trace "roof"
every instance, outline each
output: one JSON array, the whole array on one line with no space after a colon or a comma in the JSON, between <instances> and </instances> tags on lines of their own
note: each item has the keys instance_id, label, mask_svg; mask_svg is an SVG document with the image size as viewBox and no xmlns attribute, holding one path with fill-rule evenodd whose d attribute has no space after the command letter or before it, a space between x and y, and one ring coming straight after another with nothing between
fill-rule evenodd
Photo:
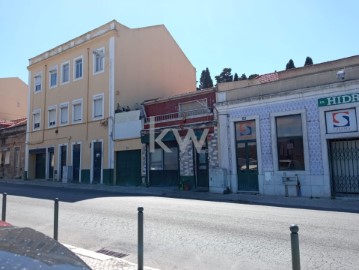
<instances>
[{"instance_id":1,"label":"roof","mask_svg":"<svg viewBox=\"0 0 359 270\"><path fill-rule=\"evenodd\" d=\"M27 124L27 118L19 118L21 119L11 120L0 120L0 128L10 128L18 126L25 125Z\"/></svg>"}]
</instances>

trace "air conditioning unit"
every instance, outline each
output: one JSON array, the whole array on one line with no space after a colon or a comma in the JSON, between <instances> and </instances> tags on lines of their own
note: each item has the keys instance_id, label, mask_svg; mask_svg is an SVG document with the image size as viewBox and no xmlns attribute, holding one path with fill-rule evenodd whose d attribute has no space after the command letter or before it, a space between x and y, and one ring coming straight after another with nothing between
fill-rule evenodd
<instances>
[{"instance_id":1,"label":"air conditioning unit","mask_svg":"<svg viewBox=\"0 0 359 270\"><path fill-rule=\"evenodd\" d=\"M227 173L226 169L218 168L214 168L209 170L209 177L210 181L209 186L209 191L215 193L223 193L223 191L225 191L227 187Z\"/></svg>"},{"instance_id":2,"label":"air conditioning unit","mask_svg":"<svg viewBox=\"0 0 359 270\"><path fill-rule=\"evenodd\" d=\"M62 171L62 183L66 183L71 182L73 177L73 173L72 173L73 171L72 166L63 166Z\"/></svg>"}]
</instances>

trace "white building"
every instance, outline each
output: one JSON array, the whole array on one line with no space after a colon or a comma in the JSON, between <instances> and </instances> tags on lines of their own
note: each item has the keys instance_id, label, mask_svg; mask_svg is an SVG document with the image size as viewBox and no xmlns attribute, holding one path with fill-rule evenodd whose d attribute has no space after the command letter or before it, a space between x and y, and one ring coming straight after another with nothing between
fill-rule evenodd
<instances>
[{"instance_id":1,"label":"white building","mask_svg":"<svg viewBox=\"0 0 359 270\"><path fill-rule=\"evenodd\" d=\"M227 184L232 192L258 192L262 194L314 197L359 196L359 132L358 128L359 98L359 55L347 58L295 69L260 76L255 79L221 84L218 85L217 99L220 165L227 173Z\"/></svg>"}]
</instances>

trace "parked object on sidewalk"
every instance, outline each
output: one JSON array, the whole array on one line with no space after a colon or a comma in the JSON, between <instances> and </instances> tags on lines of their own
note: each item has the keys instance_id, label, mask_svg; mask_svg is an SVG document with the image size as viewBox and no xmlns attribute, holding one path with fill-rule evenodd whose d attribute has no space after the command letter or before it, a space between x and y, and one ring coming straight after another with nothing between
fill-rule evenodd
<instances>
[{"instance_id":1,"label":"parked object on sidewalk","mask_svg":"<svg viewBox=\"0 0 359 270\"><path fill-rule=\"evenodd\" d=\"M3 269L36 269L81 270L86 270L90 269L84 262L71 251L53 239L45 235L30 228L24 228L14 227L5 222L1 222L0 231L0 267Z\"/></svg>"}]
</instances>

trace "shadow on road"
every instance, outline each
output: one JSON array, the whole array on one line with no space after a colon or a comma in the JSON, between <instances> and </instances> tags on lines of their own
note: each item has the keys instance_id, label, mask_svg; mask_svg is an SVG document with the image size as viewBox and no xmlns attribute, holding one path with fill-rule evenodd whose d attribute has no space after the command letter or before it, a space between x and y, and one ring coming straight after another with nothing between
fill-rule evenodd
<instances>
[{"instance_id":1,"label":"shadow on road","mask_svg":"<svg viewBox=\"0 0 359 270\"><path fill-rule=\"evenodd\" d=\"M141 196L150 196L145 194L129 194L117 192L94 190L58 187L35 186L29 185L18 184L4 183L0 183L0 193L6 192L10 196L19 196L40 199L54 200L55 198L59 198L60 201L67 202L71 203L80 201L85 200L104 197L118 197Z\"/></svg>"}]
</instances>

